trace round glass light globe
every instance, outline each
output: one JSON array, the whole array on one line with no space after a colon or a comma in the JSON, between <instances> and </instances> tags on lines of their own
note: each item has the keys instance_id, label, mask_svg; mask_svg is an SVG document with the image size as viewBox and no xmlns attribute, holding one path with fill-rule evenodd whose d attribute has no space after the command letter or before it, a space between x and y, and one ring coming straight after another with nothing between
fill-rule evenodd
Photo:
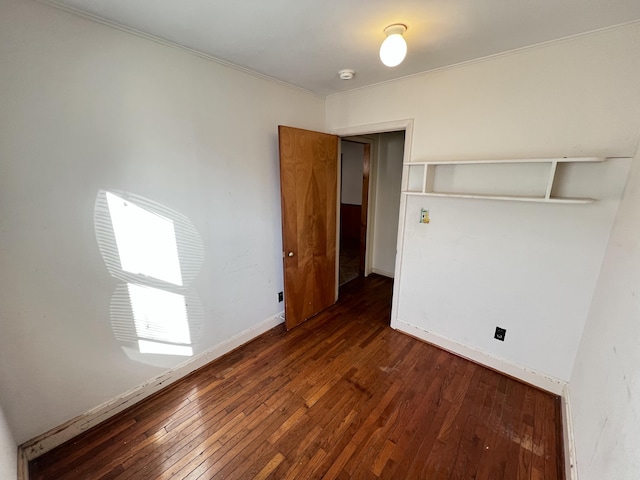
<instances>
[{"instance_id":1,"label":"round glass light globe","mask_svg":"<svg viewBox=\"0 0 640 480\"><path fill-rule=\"evenodd\" d=\"M407 51L407 46L406 42L401 34L391 34L383 42L380 48L380 58L383 64L389 67L394 67L400 64L405 58Z\"/></svg>"}]
</instances>

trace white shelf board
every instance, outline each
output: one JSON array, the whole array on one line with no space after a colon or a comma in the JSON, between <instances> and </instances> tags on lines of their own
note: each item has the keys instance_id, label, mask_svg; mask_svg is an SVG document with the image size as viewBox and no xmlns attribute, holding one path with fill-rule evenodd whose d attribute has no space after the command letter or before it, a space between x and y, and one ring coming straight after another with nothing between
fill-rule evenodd
<instances>
[{"instance_id":1,"label":"white shelf board","mask_svg":"<svg viewBox=\"0 0 640 480\"><path fill-rule=\"evenodd\" d=\"M428 193L418 192L406 191L401 193L408 195L456 198L481 199L514 201L548 203L571 204L584 204L593 203L596 199L588 198L572 198L556 197L546 198L542 196L530 196L508 195L478 194L435 192L426 192Z\"/></svg>"},{"instance_id":2,"label":"white shelf board","mask_svg":"<svg viewBox=\"0 0 640 480\"><path fill-rule=\"evenodd\" d=\"M427 161L407 162L403 164L406 166L443 165L460 165L483 164L503 164L526 163L549 163L553 162L564 163L591 162L604 162L608 157L559 157L557 158L539 158L517 159L490 159L468 160L438 161Z\"/></svg>"}]
</instances>

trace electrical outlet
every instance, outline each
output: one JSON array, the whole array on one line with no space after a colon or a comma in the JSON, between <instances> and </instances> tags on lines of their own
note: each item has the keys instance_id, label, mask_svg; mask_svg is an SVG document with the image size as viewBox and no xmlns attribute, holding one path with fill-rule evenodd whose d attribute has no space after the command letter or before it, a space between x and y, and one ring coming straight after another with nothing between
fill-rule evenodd
<instances>
[{"instance_id":1,"label":"electrical outlet","mask_svg":"<svg viewBox=\"0 0 640 480\"><path fill-rule=\"evenodd\" d=\"M428 224L430 221L429 214L429 210L421 209L420 223L423 223Z\"/></svg>"},{"instance_id":2,"label":"electrical outlet","mask_svg":"<svg viewBox=\"0 0 640 480\"><path fill-rule=\"evenodd\" d=\"M283 293L282 291L278 293L278 302L283 302Z\"/></svg>"},{"instance_id":3,"label":"electrical outlet","mask_svg":"<svg viewBox=\"0 0 640 480\"><path fill-rule=\"evenodd\" d=\"M494 338L498 340L503 341L505 340L506 333L506 329L500 327L496 327L495 331Z\"/></svg>"}]
</instances>

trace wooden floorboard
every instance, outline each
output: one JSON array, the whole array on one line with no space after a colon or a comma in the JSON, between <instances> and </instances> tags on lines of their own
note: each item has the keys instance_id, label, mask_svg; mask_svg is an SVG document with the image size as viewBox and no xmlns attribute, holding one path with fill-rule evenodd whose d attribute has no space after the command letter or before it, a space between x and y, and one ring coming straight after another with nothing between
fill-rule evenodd
<instances>
[{"instance_id":1,"label":"wooden floorboard","mask_svg":"<svg viewBox=\"0 0 640 480\"><path fill-rule=\"evenodd\" d=\"M249 479L392 479L561 480L563 464L559 398L390 329L389 324L392 281L375 275L342 286L339 303L288 333L280 326L50 452L29 463L30 480L50 480Z\"/></svg>"}]
</instances>

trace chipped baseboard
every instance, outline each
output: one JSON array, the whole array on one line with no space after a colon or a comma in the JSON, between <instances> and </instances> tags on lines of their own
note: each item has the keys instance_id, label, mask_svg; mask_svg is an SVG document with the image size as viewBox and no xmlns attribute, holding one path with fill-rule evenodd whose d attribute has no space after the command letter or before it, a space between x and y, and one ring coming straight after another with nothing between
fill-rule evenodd
<instances>
[{"instance_id":1,"label":"chipped baseboard","mask_svg":"<svg viewBox=\"0 0 640 480\"><path fill-rule=\"evenodd\" d=\"M272 317L238 334L166 372L114 398L23 444L18 447L18 480L28 480L28 462L60 445L171 384L210 362L235 349L274 327L284 322L284 312L280 312Z\"/></svg>"},{"instance_id":2,"label":"chipped baseboard","mask_svg":"<svg viewBox=\"0 0 640 480\"><path fill-rule=\"evenodd\" d=\"M561 396L563 435L563 440L565 468L565 480L578 480L578 474L576 460L575 440L573 426L569 388L569 385L566 385Z\"/></svg>"},{"instance_id":3,"label":"chipped baseboard","mask_svg":"<svg viewBox=\"0 0 640 480\"><path fill-rule=\"evenodd\" d=\"M23 450L20 445L17 450L17 480L28 480L29 476L28 475L28 461Z\"/></svg>"}]
</instances>

